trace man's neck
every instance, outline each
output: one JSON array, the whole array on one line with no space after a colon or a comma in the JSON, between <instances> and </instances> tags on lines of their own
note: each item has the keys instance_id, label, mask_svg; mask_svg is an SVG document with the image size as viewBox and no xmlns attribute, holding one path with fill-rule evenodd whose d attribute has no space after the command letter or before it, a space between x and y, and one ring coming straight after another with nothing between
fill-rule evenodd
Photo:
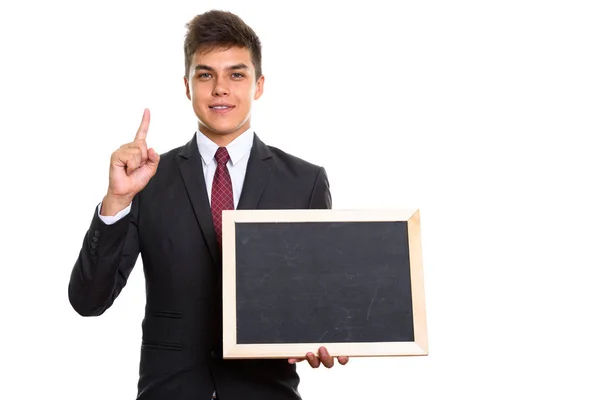
<instances>
[{"instance_id":1,"label":"man's neck","mask_svg":"<svg viewBox=\"0 0 600 400\"><path fill-rule=\"evenodd\" d=\"M218 134L207 129L203 127L199 127L199 131L209 139L220 147L225 147L236 139L249 129L249 127L244 127L240 129L230 133L226 134Z\"/></svg>"}]
</instances>

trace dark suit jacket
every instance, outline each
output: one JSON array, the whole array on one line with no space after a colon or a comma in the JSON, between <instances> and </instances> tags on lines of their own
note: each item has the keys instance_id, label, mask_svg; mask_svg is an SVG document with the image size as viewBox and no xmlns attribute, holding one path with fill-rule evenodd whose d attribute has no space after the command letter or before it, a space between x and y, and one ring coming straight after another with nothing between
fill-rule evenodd
<instances>
[{"instance_id":1,"label":"dark suit jacket","mask_svg":"<svg viewBox=\"0 0 600 400\"><path fill-rule=\"evenodd\" d=\"M222 360L222 318L221 257L216 240L203 172L203 167L195 136L187 144L162 155L157 172L146 187L135 197L130 214L113 225L106 225L99 218L96 210L70 278L68 294L71 304L78 313L85 316L99 316L109 308L125 285L139 254L142 258L146 283L146 304L139 370L138 399L209 400L215 388L221 400L248 399L299 399L296 367L285 360ZM328 179L324 169L266 145L255 135L238 209L331 209L331 200Z\"/></svg>"}]
</instances>

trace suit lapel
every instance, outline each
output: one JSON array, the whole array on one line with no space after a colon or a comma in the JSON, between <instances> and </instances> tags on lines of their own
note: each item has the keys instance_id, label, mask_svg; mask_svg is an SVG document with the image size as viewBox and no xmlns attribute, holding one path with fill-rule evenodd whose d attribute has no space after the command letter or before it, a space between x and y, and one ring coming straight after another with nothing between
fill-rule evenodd
<instances>
[{"instance_id":1,"label":"suit lapel","mask_svg":"<svg viewBox=\"0 0 600 400\"><path fill-rule=\"evenodd\" d=\"M179 168L187 193L189 197L198 223L201 229L215 265L220 265L221 255L219 251L214 228L206 183L204 178L203 165L199 152L196 139L196 134L180 151Z\"/></svg>"},{"instance_id":2,"label":"suit lapel","mask_svg":"<svg viewBox=\"0 0 600 400\"><path fill-rule=\"evenodd\" d=\"M255 134L244 181L240 199L236 209L245 210L255 209L265 188L270 176L271 168L271 153L268 147Z\"/></svg>"},{"instance_id":3,"label":"suit lapel","mask_svg":"<svg viewBox=\"0 0 600 400\"><path fill-rule=\"evenodd\" d=\"M179 168L187 193L192 205L196 219L200 227L214 262L218 266L221 262L221 256L216 239L209 199L204 178L203 164L199 152L195 133L194 136L187 144L183 146L179 154ZM239 203L237 209L255 209L265 188L270 176L272 158L270 150L255 134Z\"/></svg>"}]
</instances>

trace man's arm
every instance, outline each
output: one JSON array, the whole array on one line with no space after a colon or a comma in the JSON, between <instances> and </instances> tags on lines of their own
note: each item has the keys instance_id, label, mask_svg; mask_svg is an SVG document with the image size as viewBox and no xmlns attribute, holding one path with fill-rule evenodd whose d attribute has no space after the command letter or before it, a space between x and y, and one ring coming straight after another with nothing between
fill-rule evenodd
<instances>
[{"instance_id":1,"label":"man's arm","mask_svg":"<svg viewBox=\"0 0 600 400\"><path fill-rule=\"evenodd\" d=\"M110 307L125 285L139 255L139 250L137 224L137 202L114 217L104 217L96 210L89 228L85 235L80 253L71 273L68 290L69 300L72 306L81 316L99 316ZM110 224L104 223L106 219Z\"/></svg>"},{"instance_id":2,"label":"man's arm","mask_svg":"<svg viewBox=\"0 0 600 400\"><path fill-rule=\"evenodd\" d=\"M109 174L109 187L99 209L95 212L90 226L84 238L82 247L71 274L68 290L69 299L74 309L80 314L86 316L98 316L110 307L125 285L139 254L138 231L138 193L146 186L157 170L160 157L152 148L148 148L146 140L150 119L149 110L145 109L140 125L133 141L123 145L111 155ZM125 211L131 206L130 211Z\"/></svg>"},{"instance_id":3,"label":"man's arm","mask_svg":"<svg viewBox=\"0 0 600 400\"><path fill-rule=\"evenodd\" d=\"M319 167L319 170L315 180L309 206L310 209L332 209L332 200L330 191L330 187L327 174L323 167Z\"/></svg>"}]
</instances>

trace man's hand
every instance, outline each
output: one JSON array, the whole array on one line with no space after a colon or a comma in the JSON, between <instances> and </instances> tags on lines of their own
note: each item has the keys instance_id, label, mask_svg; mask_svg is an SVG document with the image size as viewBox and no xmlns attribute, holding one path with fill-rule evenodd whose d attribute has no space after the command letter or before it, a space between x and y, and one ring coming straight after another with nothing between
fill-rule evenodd
<instances>
[{"instance_id":1,"label":"man's hand","mask_svg":"<svg viewBox=\"0 0 600 400\"><path fill-rule=\"evenodd\" d=\"M312 368L318 368L322 364L327 368L333 367L334 363L334 357L330 356L326 348L320 346L318 358L314 353L310 352L306 354L306 358L296 358L288 359L288 363L292 364L306 360L308 361ZM337 357L339 364L344 365L348 364L349 358L344 356Z\"/></svg>"},{"instance_id":2,"label":"man's hand","mask_svg":"<svg viewBox=\"0 0 600 400\"><path fill-rule=\"evenodd\" d=\"M150 118L150 113L148 109L145 109L141 123L133 142L125 144L113 153L111 157L109 176L109 185L107 193L103 200L100 215L112 216L124 209L131 203L136 194L145 187L156 172L160 157L152 148L148 149L146 142L146 138L149 126Z\"/></svg>"}]
</instances>

